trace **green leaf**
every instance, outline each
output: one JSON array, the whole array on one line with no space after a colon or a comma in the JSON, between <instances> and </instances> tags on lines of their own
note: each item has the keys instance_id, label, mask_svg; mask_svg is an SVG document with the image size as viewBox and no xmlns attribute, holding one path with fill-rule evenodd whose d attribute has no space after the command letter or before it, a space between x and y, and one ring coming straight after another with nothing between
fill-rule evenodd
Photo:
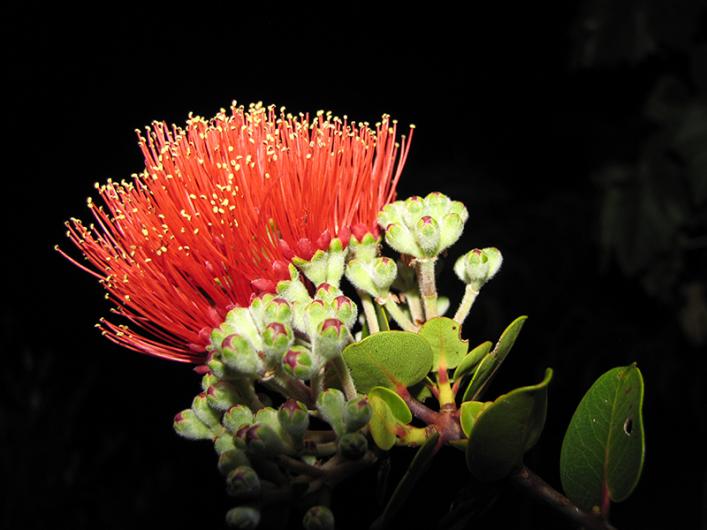
<instances>
[{"instance_id":1,"label":"green leaf","mask_svg":"<svg viewBox=\"0 0 707 530\"><path fill-rule=\"evenodd\" d=\"M369 396L369 401L372 411L372 415L369 424L369 428L374 441L378 447L384 450L390 450L395 444L396 439L395 430L397 423L396 418L385 400L375 395Z\"/></svg>"},{"instance_id":2,"label":"green leaf","mask_svg":"<svg viewBox=\"0 0 707 530\"><path fill-rule=\"evenodd\" d=\"M373 334L359 342L350 345L343 351L343 357L350 370L357 388L361 392L366 393L375 386L382 386L394 389L399 385L406 387L410 386L422 380L431 371L433 355L432 350L427 340L415 333L399 331L387 331Z\"/></svg>"},{"instance_id":3,"label":"green leaf","mask_svg":"<svg viewBox=\"0 0 707 530\"><path fill-rule=\"evenodd\" d=\"M632 493L640 477L644 460L645 444L642 420L642 409L644 385L641 373L635 364L614 368L598 378L582 399L573 416L563 441L560 458L561 479L564 491L576 504L586 510L590 510L595 506L600 506L609 499L615 502L623 501ZM608 494L608 499L603 499L603 493Z\"/></svg>"},{"instance_id":4,"label":"green leaf","mask_svg":"<svg viewBox=\"0 0 707 530\"><path fill-rule=\"evenodd\" d=\"M460 336L460 324L453 320L445 317L436 317L426 322L421 328L418 333L426 339L431 345L434 357L433 364L435 370L439 370L442 366L447 369L456 367L462 360L465 356L468 350L468 341L462 340Z\"/></svg>"},{"instance_id":5,"label":"green leaf","mask_svg":"<svg viewBox=\"0 0 707 530\"><path fill-rule=\"evenodd\" d=\"M390 329L389 320L384 306L377 304L379 303L374 303L375 311L379 326L380 331L389 331Z\"/></svg>"},{"instance_id":6,"label":"green leaf","mask_svg":"<svg viewBox=\"0 0 707 530\"><path fill-rule=\"evenodd\" d=\"M462 399L463 401L474 400L480 392L482 386L486 381L488 377L492 372L495 365L495 357L491 354L487 354L481 361L477 367L472 378L463 395Z\"/></svg>"},{"instance_id":7,"label":"green leaf","mask_svg":"<svg viewBox=\"0 0 707 530\"><path fill-rule=\"evenodd\" d=\"M382 514L374 522L371 527L373 529L381 529L386 527L390 521L400 510L403 506L405 501L417 482L427 470L439 448L437 444L439 433L435 432L418 450L415 456L411 462L405 474L394 491Z\"/></svg>"},{"instance_id":8,"label":"green leaf","mask_svg":"<svg viewBox=\"0 0 707 530\"><path fill-rule=\"evenodd\" d=\"M463 432L468 437L473 427L473 425L485 406L485 402L471 401L463 402L460 408L460 421Z\"/></svg>"},{"instance_id":9,"label":"green leaf","mask_svg":"<svg viewBox=\"0 0 707 530\"><path fill-rule=\"evenodd\" d=\"M396 419L403 424L409 424L412 420L412 413L403 399L395 392L385 387L377 386L368 391L368 397L375 396L385 401Z\"/></svg>"},{"instance_id":10,"label":"green leaf","mask_svg":"<svg viewBox=\"0 0 707 530\"><path fill-rule=\"evenodd\" d=\"M520 316L513 321L503 332L492 352L483 358L476 371L473 378L463 396L463 400L476 400L487 386L493 378L512 348L528 316Z\"/></svg>"},{"instance_id":11,"label":"green leaf","mask_svg":"<svg viewBox=\"0 0 707 530\"><path fill-rule=\"evenodd\" d=\"M473 349L465 356L457 367L454 373L453 378L455 381L463 377L472 371L476 366L491 349L494 344L490 341L486 341Z\"/></svg>"},{"instance_id":12,"label":"green leaf","mask_svg":"<svg viewBox=\"0 0 707 530\"><path fill-rule=\"evenodd\" d=\"M547 403L547 388L552 376L552 370L547 368L543 381L536 385L519 388L499 397L478 416L470 433L466 454L467 465L471 473L480 481L492 481L504 478L515 468L521 464L524 453L534 446L540 436L545 422Z\"/></svg>"}]
</instances>

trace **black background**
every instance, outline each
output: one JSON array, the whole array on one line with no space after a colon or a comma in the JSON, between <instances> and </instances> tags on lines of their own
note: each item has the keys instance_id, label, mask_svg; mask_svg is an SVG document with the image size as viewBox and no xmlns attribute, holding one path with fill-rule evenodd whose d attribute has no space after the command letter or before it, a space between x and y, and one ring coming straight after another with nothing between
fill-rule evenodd
<instances>
[{"instance_id":1,"label":"black background","mask_svg":"<svg viewBox=\"0 0 707 530\"><path fill-rule=\"evenodd\" d=\"M681 519L680 528L705 527L705 344L687 340L679 324L681 282L704 282L704 246L691 254L667 297L646 292L639 274L628 275L599 244L603 193L594 176L610 163L636 164L654 128L644 116L646 101L662 78L676 78L694 101L704 97L706 11L699 3L584 2L477 5L401 7L296 4L264 7L172 4L156 11L136 6L47 7L29 2L3 8L4 130L2 192L3 287L0 398L1 528L131 528L157 524L177 528L219 528L229 504L211 447L178 439L171 427L172 415L188 405L198 389L198 377L187 367L122 350L101 338L91 325L108 310L99 286L52 251L55 243L65 244L63 221L71 216L88 217L85 201L95 181L124 178L142 168L134 131L155 119L183 123L189 111L209 116L232 101L276 103L296 112L329 109L356 119L374 121L384 112L418 127L398 196L440 191L465 202L471 214L462 242L451 251L450 259L475 246L498 246L506 256L503 272L486 287L465 328L472 343L494 338L517 314L531 315L494 392L537 381L547 365L555 368L546 431L527 463L559 488L558 458L563 432L578 401L594 379L609 368L637 360L646 380L645 418L647 453L643 478L631 499L614 507L613 520L618 528L661 528ZM403 518L415 526L436 522L466 479L462 455L450 449L415 493ZM490 510L474 523L474 528L571 528L561 517L505 489ZM378 512L367 475L343 489L336 502L342 528L364 528ZM442 285L455 303L462 290L447 266ZM410 454L402 449L393 468L399 474ZM643 49L639 37L647 32L653 45Z\"/></svg>"}]
</instances>

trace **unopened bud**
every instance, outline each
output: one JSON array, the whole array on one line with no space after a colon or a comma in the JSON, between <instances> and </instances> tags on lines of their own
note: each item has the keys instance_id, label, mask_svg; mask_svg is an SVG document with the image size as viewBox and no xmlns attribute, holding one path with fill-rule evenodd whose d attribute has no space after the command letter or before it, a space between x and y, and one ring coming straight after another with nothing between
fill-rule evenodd
<instances>
[{"instance_id":1,"label":"unopened bud","mask_svg":"<svg viewBox=\"0 0 707 530\"><path fill-rule=\"evenodd\" d=\"M406 225L413 226L421 216L422 216L426 206L425 201L420 196L412 196L401 202L403 206L401 211L403 219Z\"/></svg>"},{"instance_id":2,"label":"unopened bud","mask_svg":"<svg viewBox=\"0 0 707 530\"><path fill-rule=\"evenodd\" d=\"M247 340L256 350L260 350L262 346L260 342L260 334L259 329L249 309L244 307L236 307L227 312L226 319L217 330L212 331L211 339L213 345L217 351L221 351L222 343L229 335L236 334Z\"/></svg>"},{"instance_id":3,"label":"unopened bud","mask_svg":"<svg viewBox=\"0 0 707 530\"><path fill-rule=\"evenodd\" d=\"M252 411L244 405L239 404L231 407L224 413L222 421L223 425L232 433L235 434L243 425L252 425L254 418Z\"/></svg>"},{"instance_id":4,"label":"unopened bud","mask_svg":"<svg viewBox=\"0 0 707 530\"><path fill-rule=\"evenodd\" d=\"M358 314L358 307L349 297L342 295L334 298L332 305L336 318L342 321L347 328L351 329L356 322Z\"/></svg>"},{"instance_id":5,"label":"unopened bud","mask_svg":"<svg viewBox=\"0 0 707 530\"><path fill-rule=\"evenodd\" d=\"M210 406L208 402L206 392L202 392L195 397L192 403L192 409L197 417L206 425L210 428L213 428L221 424L221 414Z\"/></svg>"},{"instance_id":6,"label":"unopened bud","mask_svg":"<svg viewBox=\"0 0 707 530\"><path fill-rule=\"evenodd\" d=\"M332 512L327 506L314 506L305 513L303 520L303 526L304 530L335 530L335 520Z\"/></svg>"},{"instance_id":7,"label":"unopened bud","mask_svg":"<svg viewBox=\"0 0 707 530\"><path fill-rule=\"evenodd\" d=\"M251 500L260 496L261 484L258 475L250 466L238 466L228 474L226 481L228 494L241 500Z\"/></svg>"},{"instance_id":8,"label":"unopened bud","mask_svg":"<svg viewBox=\"0 0 707 530\"><path fill-rule=\"evenodd\" d=\"M294 341L294 334L292 329L289 325L278 322L270 322L263 331L263 337L264 351L269 363L278 362L287 351Z\"/></svg>"},{"instance_id":9,"label":"unopened bud","mask_svg":"<svg viewBox=\"0 0 707 530\"><path fill-rule=\"evenodd\" d=\"M414 232L416 241L420 249L425 257L433 257L440 251L440 241L441 237L439 224L432 216L422 216L415 225Z\"/></svg>"},{"instance_id":10,"label":"unopened bud","mask_svg":"<svg viewBox=\"0 0 707 530\"><path fill-rule=\"evenodd\" d=\"M286 446L278 433L273 428L268 425L260 424L256 423L247 429L244 434L245 440L249 451L251 451L255 454L266 457L270 457L286 452Z\"/></svg>"},{"instance_id":11,"label":"unopened bud","mask_svg":"<svg viewBox=\"0 0 707 530\"><path fill-rule=\"evenodd\" d=\"M454 213L449 213L441 218L441 235L440 246L443 250L455 244L462 234L464 227L464 223L460 216Z\"/></svg>"},{"instance_id":12,"label":"unopened bud","mask_svg":"<svg viewBox=\"0 0 707 530\"><path fill-rule=\"evenodd\" d=\"M266 425L274 430L278 435L282 435L282 428L279 421L278 416L278 411L271 407L265 407L259 410L258 410L254 418L254 422L259 424Z\"/></svg>"},{"instance_id":13,"label":"unopened bud","mask_svg":"<svg viewBox=\"0 0 707 530\"><path fill-rule=\"evenodd\" d=\"M209 427L198 418L192 409L186 409L175 416L173 424L174 430L181 436L187 439L194 440L213 439L213 434Z\"/></svg>"},{"instance_id":14,"label":"unopened bud","mask_svg":"<svg viewBox=\"0 0 707 530\"><path fill-rule=\"evenodd\" d=\"M240 399L237 389L232 383L224 381L220 381L207 389L207 399L210 406L215 409L221 411L226 411L234 405L238 403Z\"/></svg>"},{"instance_id":15,"label":"unopened bud","mask_svg":"<svg viewBox=\"0 0 707 530\"><path fill-rule=\"evenodd\" d=\"M282 366L284 371L288 374L302 380L309 380L317 368L315 361L310 351L301 345L296 345L291 347L282 359Z\"/></svg>"},{"instance_id":16,"label":"unopened bud","mask_svg":"<svg viewBox=\"0 0 707 530\"><path fill-rule=\"evenodd\" d=\"M217 377L212 373L206 373L202 378L201 383L201 387L203 391L207 391L209 387L216 383L218 381L218 377Z\"/></svg>"},{"instance_id":17,"label":"unopened bud","mask_svg":"<svg viewBox=\"0 0 707 530\"><path fill-rule=\"evenodd\" d=\"M319 394L316 401L316 406L322 417L333 429L338 437L345 432L344 417L344 411L346 402L344 394L339 390L334 388L330 388Z\"/></svg>"},{"instance_id":18,"label":"unopened bud","mask_svg":"<svg viewBox=\"0 0 707 530\"><path fill-rule=\"evenodd\" d=\"M223 432L214 439L214 448L217 454L221 455L226 452L236 449L234 438L232 433L228 432Z\"/></svg>"},{"instance_id":19,"label":"unopened bud","mask_svg":"<svg viewBox=\"0 0 707 530\"><path fill-rule=\"evenodd\" d=\"M316 345L316 352L320 355L327 361L335 358L340 355L344 348L352 342L351 334L342 321L334 318L328 318L321 323L314 338Z\"/></svg>"},{"instance_id":20,"label":"unopened bud","mask_svg":"<svg viewBox=\"0 0 707 530\"><path fill-rule=\"evenodd\" d=\"M451 203L452 202L449 197L439 192L431 192L424 198L425 210L427 214L439 219L440 219L447 213Z\"/></svg>"},{"instance_id":21,"label":"unopened bud","mask_svg":"<svg viewBox=\"0 0 707 530\"><path fill-rule=\"evenodd\" d=\"M328 283L321 283L317 288L315 295L315 299L321 300L326 304L330 304L336 297L342 295L342 291L338 288Z\"/></svg>"},{"instance_id":22,"label":"unopened bud","mask_svg":"<svg viewBox=\"0 0 707 530\"><path fill-rule=\"evenodd\" d=\"M503 260L502 256L499 250L493 247L481 249L474 249L461 257L455 262L454 270L457 276L463 281L478 290L496 274L500 268Z\"/></svg>"},{"instance_id":23,"label":"unopened bud","mask_svg":"<svg viewBox=\"0 0 707 530\"><path fill-rule=\"evenodd\" d=\"M261 520L260 512L257 508L248 506L239 506L229 510L226 515L226 522L229 527L235 528L241 530L252 530L257 528Z\"/></svg>"},{"instance_id":24,"label":"unopened bud","mask_svg":"<svg viewBox=\"0 0 707 530\"><path fill-rule=\"evenodd\" d=\"M305 320L309 335L310 334L314 334L320 323L330 315L330 311L328 306L323 300L315 299L305 307Z\"/></svg>"},{"instance_id":25,"label":"unopened bud","mask_svg":"<svg viewBox=\"0 0 707 530\"><path fill-rule=\"evenodd\" d=\"M290 305L286 299L281 297L274 298L265 305L262 318L264 324L275 322L289 324L292 318L292 311Z\"/></svg>"},{"instance_id":26,"label":"unopened bud","mask_svg":"<svg viewBox=\"0 0 707 530\"><path fill-rule=\"evenodd\" d=\"M343 417L345 425L346 431L351 432L357 431L369 423L372 414L372 410L366 396L359 396L352 399L346 403Z\"/></svg>"},{"instance_id":27,"label":"unopened bud","mask_svg":"<svg viewBox=\"0 0 707 530\"><path fill-rule=\"evenodd\" d=\"M391 223L385 227L385 240L390 247L402 254L407 254L419 257L420 252L414 236L408 227L401 223Z\"/></svg>"},{"instance_id":28,"label":"unopened bud","mask_svg":"<svg viewBox=\"0 0 707 530\"><path fill-rule=\"evenodd\" d=\"M370 261L365 261L361 259L355 258L347 262L345 273L346 277L353 286L360 291L363 291L372 296L376 296L378 291L371 277L371 270Z\"/></svg>"},{"instance_id":29,"label":"unopened bud","mask_svg":"<svg viewBox=\"0 0 707 530\"><path fill-rule=\"evenodd\" d=\"M368 442L365 436L361 432L345 433L339 440L339 452L346 458L353 460L360 459L365 454L368 449Z\"/></svg>"},{"instance_id":30,"label":"unopened bud","mask_svg":"<svg viewBox=\"0 0 707 530\"><path fill-rule=\"evenodd\" d=\"M225 338L221 345L221 357L226 366L237 374L246 377L255 377L264 370L264 365L262 360L257 352L246 338L238 334L231 334Z\"/></svg>"},{"instance_id":31,"label":"unopened bud","mask_svg":"<svg viewBox=\"0 0 707 530\"><path fill-rule=\"evenodd\" d=\"M397 265L392 259L385 257L379 257L374 260L371 272L371 277L373 282L376 286L381 294L386 294L395 279L397 272Z\"/></svg>"},{"instance_id":32,"label":"unopened bud","mask_svg":"<svg viewBox=\"0 0 707 530\"><path fill-rule=\"evenodd\" d=\"M297 256L292 259L292 262L304 273L306 277L316 285L326 281L327 273L328 254L324 251L318 248L313 254L310 259L306 259Z\"/></svg>"},{"instance_id":33,"label":"unopened bud","mask_svg":"<svg viewBox=\"0 0 707 530\"><path fill-rule=\"evenodd\" d=\"M219 352L214 352L212 356L207 360L207 365L210 370L213 377L213 380L217 382L225 377L226 377L226 367L220 356Z\"/></svg>"},{"instance_id":34,"label":"unopened bud","mask_svg":"<svg viewBox=\"0 0 707 530\"><path fill-rule=\"evenodd\" d=\"M278 419L282 429L290 435L296 443L301 442L305 431L309 425L309 416L307 408L304 404L293 399L289 399L282 404L278 411Z\"/></svg>"},{"instance_id":35,"label":"unopened bud","mask_svg":"<svg viewBox=\"0 0 707 530\"><path fill-rule=\"evenodd\" d=\"M240 466L249 466L250 463L246 454L243 450L237 449L233 449L231 450L220 453L218 463L218 470L222 475L226 476L235 469Z\"/></svg>"},{"instance_id":36,"label":"unopened bud","mask_svg":"<svg viewBox=\"0 0 707 530\"><path fill-rule=\"evenodd\" d=\"M299 275L293 265L290 267L291 279L278 282L277 287L277 293L286 299L290 302L294 302L305 303L310 302L311 298L306 287L299 279Z\"/></svg>"}]
</instances>

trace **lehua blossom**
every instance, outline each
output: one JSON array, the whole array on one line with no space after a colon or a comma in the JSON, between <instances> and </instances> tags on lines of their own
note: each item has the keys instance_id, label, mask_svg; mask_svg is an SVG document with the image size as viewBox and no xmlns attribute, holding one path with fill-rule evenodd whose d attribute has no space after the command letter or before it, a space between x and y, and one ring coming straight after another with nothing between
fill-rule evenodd
<instances>
[{"instance_id":1,"label":"lehua blossom","mask_svg":"<svg viewBox=\"0 0 707 530\"><path fill-rule=\"evenodd\" d=\"M368 123L356 123L324 113L291 115L272 106L252 105L246 110L234 102L229 112L223 109L210 121L191 114L184 128L154 121L144 134L137 130L146 170L126 181L96 184L102 205L87 199L94 220L88 226L75 217L66 223L68 237L86 258L81 262L57 247L60 253L100 281L122 322L102 319L97 325L107 338L130 349L181 362L204 363L211 329L219 325L230 308L248 303L255 290L254 285L274 285L286 272L286 262L295 254L308 260L317 248L324 248L332 237L339 237L347 244L351 232L377 231L375 217L380 208L395 198L395 190L409 149L411 134L396 141L396 123L385 114L373 129Z\"/></svg>"}]
</instances>

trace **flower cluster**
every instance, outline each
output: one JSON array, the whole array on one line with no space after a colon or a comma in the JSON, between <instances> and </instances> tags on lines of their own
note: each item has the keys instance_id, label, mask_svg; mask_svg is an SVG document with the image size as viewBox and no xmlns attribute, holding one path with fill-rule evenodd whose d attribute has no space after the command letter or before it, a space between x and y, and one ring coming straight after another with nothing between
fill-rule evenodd
<instances>
[{"instance_id":1,"label":"flower cluster","mask_svg":"<svg viewBox=\"0 0 707 530\"><path fill-rule=\"evenodd\" d=\"M102 283L116 313L128 321L126 325L102 319L99 326L106 337L128 348L177 361L204 363L212 329L219 327L232 307L247 304L255 291L273 291L277 281L289 278L287 262L295 257L308 261L318 249L327 249L333 237L347 245L351 232L376 232L376 215L380 208L395 198L395 189L409 149L410 135L397 142L396 122L385 116L373 128L367 123L356 123L319 111L316 116L287 114L284 109L252 104L247 110L234 103L229 112L223 110L210 120L192 115L184 128L156 122L142 134L138 131L139 141L145 160L145 170L130 180L96 185L103 205L87 200L95 221L88 226L78 219L67 221L68 235L87 260L87 265L59 251Z\"/></svg>"}]
</instances>

